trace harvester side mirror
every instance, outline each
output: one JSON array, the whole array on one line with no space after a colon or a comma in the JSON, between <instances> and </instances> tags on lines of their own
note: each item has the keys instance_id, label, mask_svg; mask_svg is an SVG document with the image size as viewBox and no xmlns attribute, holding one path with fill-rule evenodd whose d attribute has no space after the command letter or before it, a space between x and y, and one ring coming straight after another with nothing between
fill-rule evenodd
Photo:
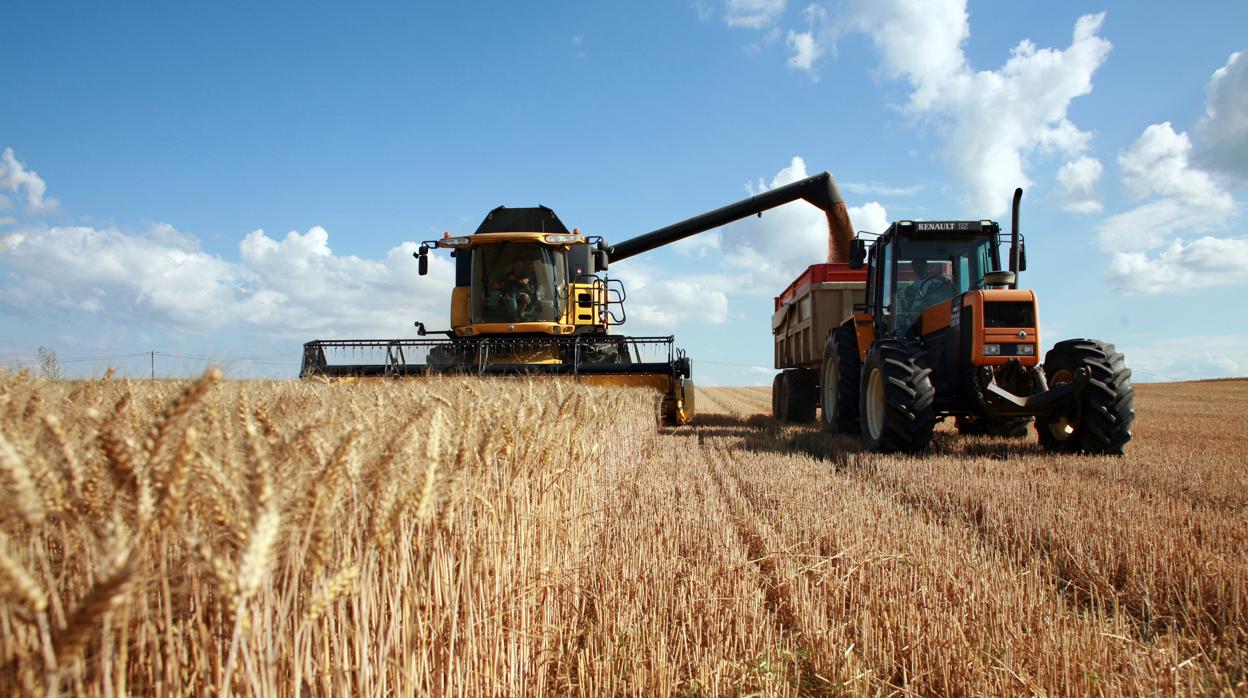
<instances>
[{"instance_id":1,"label":"harvester side mirror","mask_svg":"<svg viewBox=\"0 0 1248 698\"><path fill-rule=\"evenodd\" d=\"M604 250L599 250L594 252L595 266L595 271L607 271L609 264L609 254Z\"/></svg>"},{"instance_id":2,"label":"harvester side mirror","mask_svg":"<svg viewBox=\"0 0 1248 698\"><path fill-rule=\"evenodd\" d=\"M416 255L418 260L418 274L422 276L427 275L428 271L428 251L429 249L427 245L422 244L419 249L419 251Z\"/></svg>"},{"instance_id":3,"label":"harvester side mirror","mask_svg":"<svg viewBox=\"0 0 1248 698\"><path fill-rule=\"evenodd\" d=\"M1020 242L1019 247L1019 267L1018 271L1025 271L1027 267L1025 247L1024 243Z\"/></svg>"},{"instance_id":4,"label":"harvester side mirror","mask_svg":"<svg viewBox=\"0 0 1248 698\"><path fill-rule=\"evenodd\" d=\"M849 265L850 269L859 269L864 266L867 254L865 239L856 238L852 241Z\"/></svg>"}]
</instances>

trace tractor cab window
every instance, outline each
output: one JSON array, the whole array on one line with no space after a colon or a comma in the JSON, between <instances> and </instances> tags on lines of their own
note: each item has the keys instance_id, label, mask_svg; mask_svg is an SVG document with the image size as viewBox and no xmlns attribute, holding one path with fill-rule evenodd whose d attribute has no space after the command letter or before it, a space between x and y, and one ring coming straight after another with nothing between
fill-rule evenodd
<instances>
[{"instance_id":1,"label":"tractor cab window","mask_svg":"<svg viewBox=\"0 0 1248 698\"><path fill-rule=\"evenodd\" d=\"M895 334L916 335L919 331L923 310L967 292L984 288L984 274L993 270L992 246L990 238L977 236L965 238L937 238L933 239L899 238L896 245L896 278L894 322L889 324Z\"/></svg>"},{"instance_id":2,"label":"tractor cab window","mask_svg":"<svg viewBox=\"0 0 1248 698\"><path fill-rule=\"evenodd\" d=\"M562 319L562 299L566 294L566 279L567 267L564 250L540 244L513 243L478 246L472 249L473 258L472 271L473 306L472 321L478 323L558 322Z\"/></svg>"}]
</instances>

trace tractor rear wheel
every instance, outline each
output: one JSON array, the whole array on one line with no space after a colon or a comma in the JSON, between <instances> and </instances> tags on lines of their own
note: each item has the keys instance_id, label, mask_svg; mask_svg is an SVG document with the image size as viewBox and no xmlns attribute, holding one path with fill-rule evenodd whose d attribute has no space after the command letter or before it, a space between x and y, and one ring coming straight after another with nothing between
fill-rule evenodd
<instances>
[{"instance_id":1,"label":"tractor rear wheel","mask_svg":"<svg viewBox=\"0 0 1248 698\"><path fill-rule=\"evenodd\" d=\"M780 406L781 412L780 417L782 421L797 423L809 423L815 420L818 399L815 372L809 369L786 369L780 376L782 385Z\"/></svg>"},{"instance_id":2,"label":"tractor rear wheel","mask_svg":"<svg viewBox=\"0 0 1248 698\"><path fill-rule=\"evenodd\" d=\"M1037 418L1036 423L1040 443L1046 450L1055 452L1122 455L1131 436L1131 425L1135 416L1133 406L1134 390L1131 383L1131 371L1125 366L1123 354L1117 351L1113 344L1091 339L1077 339L1059 342L1045 356L1044 371L1050 387L1072 382L1080 368L1088 371L1088 381L1080 399L1072 401L1050 415Z\"/></svg>"},{"instance_id":3,"label":"tractor rear wheel","mask_svg":"<svg viewBox=\"0 0 1248 698\"><path fill-rule=\"evenodd\" d=\"M935 423L935 391L930 379L931 372L925 351L916 341L901 339L888 339L875 342L868 352L863 370L860 403L860 419L864 445L869 451L912 453L921 452L929 446Z\"/></svg>"},{"instance_id":4,"label":"tractor rear wheel","mask_svg":"<svg viewBox=\"0 0 1248 698\"><path fill-rule=\"evenodd\" d=\"M825 348L820 385L822 416L821 420L824 431L850 433L859 431L859 392L861 373L861 362L858 354L857 339L852 326L843 325L837 327L830 332Z\"/></svg>"},{"instance_id":5,"label":"tractor rear wheel","mask_svg":"<svg viewBox=\"0 0 1248 698\"><path fill-rule=\"evenodd\" d=\"M958 432L963 435L980 435L1017 438L1026 436L1032 421L1031 417L1002 417L990 418L967 416L958 416L955 421Z\"/></svg>"}]
</instances>

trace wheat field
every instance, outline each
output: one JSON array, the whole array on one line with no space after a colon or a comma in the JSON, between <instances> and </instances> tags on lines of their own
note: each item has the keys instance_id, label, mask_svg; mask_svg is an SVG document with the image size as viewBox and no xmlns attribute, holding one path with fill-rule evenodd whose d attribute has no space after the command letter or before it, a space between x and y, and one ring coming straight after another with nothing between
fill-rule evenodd
<instances>
[{"instance_id":1,"label":"wheat field","mask_svg":"<svg viewBox=\"0 0 1248 698\"><path fill-rule=\"evenodd\" d=\"M702 390L695 427L656 427L657 396L644 390L610 390L557 381L460 381L348 383L222 381L212 372L193 382L47 381L0 373L0 695L500 696L505 695L1008 695L1231 694L1245 692L1248 665L1248 381L1138 386L1136 435L1126 458L1051 457L1029 440L958 437L942 425L931 454L918 458L863 454L853 439L771 421L766 388Z\"/></svg>"}]
</instances>

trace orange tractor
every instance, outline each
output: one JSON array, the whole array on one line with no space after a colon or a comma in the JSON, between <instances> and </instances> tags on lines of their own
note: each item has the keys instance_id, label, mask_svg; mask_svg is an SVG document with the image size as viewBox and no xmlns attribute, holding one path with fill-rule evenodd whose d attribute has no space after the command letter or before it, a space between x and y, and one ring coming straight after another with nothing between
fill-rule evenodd
<instances>
[{"instance_id":1,"label":"orange tractor","mask_svg":"<svg viewBox=\"0 0 1248 698\"><path fill-rule=\"evenodd\" d=\"M860 433L869 451L914 453L928 448L937 420L954 417L959 433L1004 436L1024 436L1034 419L1040 445L1050 451L1121 455L1131 437L1134 389L1122 354L1111 344L1091 338L1060 341L1041 360L1037 293L1018 288L1019 273L1027 268L1024 243L1017 227L1021 188L1015 192L1007 266L1002 263L1003 242L1000 226L992 221L902 221L894 223L868 247L863 233L853 239L849 260L812 266L777 299L772 323L776 346L776 367L783 369L773 386L773 411L778 420L813 422L818 407L825 430Z\"/></svg>"}]
</instances>

